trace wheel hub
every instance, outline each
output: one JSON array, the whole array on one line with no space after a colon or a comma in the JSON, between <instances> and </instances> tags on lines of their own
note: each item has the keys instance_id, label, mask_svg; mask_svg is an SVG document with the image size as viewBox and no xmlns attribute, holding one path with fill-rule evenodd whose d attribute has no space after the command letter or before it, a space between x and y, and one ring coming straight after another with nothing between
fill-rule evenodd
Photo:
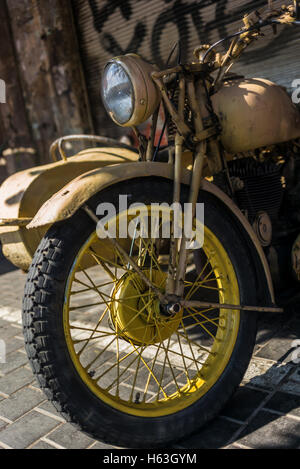
<instances>
[{"instance_id":1,"label":"wheel hub","mask_svg":"<svg viewBox=\"0 0 300 469\"><path fill-rule=\"evenodd\" d=\"M182 309L178 307L178 310L168 317L161 306L160 302L153 291L149 290L149 288L141 279L138 274L134 272L130 272L125 274L118 282L114 288L111 295L113 299L111 303L111 318L115 329L125 340L129 340L138 345L143 344L152 344L159 343L168 338L177 330L182 319ZM160 271L152 269L152 273L148 269L143 271L146 276L150 279L155 286L164 292L166 281L166 274Z\"/></svg>"}]
</instances>

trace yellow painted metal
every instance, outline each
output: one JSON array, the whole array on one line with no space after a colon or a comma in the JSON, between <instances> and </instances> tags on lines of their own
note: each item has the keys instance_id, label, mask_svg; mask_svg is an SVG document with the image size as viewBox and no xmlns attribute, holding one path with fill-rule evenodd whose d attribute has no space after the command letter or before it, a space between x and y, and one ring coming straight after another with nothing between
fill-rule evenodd
<instances>
[{"instance_id":1,"label":"yellow painted metal","mask_svg":"<svg viewBox=\"0 0 300 469\"><path fill-rule=\"evenodd\" d=\"M45 225L52 224L70 217L89 199L98 192L116 183L136 178L141 178L153 176L161 176L169 179L173 179L173 166L164 163L154 162L139 162L135 163L126 163L121 166L117 165L109 167L94 170L79 176L64 187L46 202L37 213L33 220L27 227L29 229ZM184 172L183 182L189 184L191 175L191 171Z\"/></svg>"},{"instance_id":2,"label":"yellow painted metal","mask_svg":"<svg viewBox=\"0 0 300 469\"><path fill-rule=\"evenodd\" d=\"M212 100L215 112L219 117L222 128L221 140L226 150L230 153L237 153L256 149L261 147L292 140L300 137L300 114L298 109L292 102L290 97L284 88L275 84L268 80L264 79L253 78L251 79L242 79L229 81L225 83L218 93L213 96Z\"/></svg>"},{"instance_id":3,"label":"yellow painted metal","mask_svg":"<svg viewBox=\"0 0 300 469\"><path fill-rule=\"evenodd\" d=\"M126 340L131 340L137 345L144 344L148 345L158 343L172 336L178 328L182 319L183 312L182 308L175 316L162 316L160 312L160 304L158 298L155 298L155 293L150 290L137 273L133 272L124 275L115 286L111 294L112 298L110 312L112 320L119 331L126 330L122 335ZM149 279L160 291L165 292L166 278L166 274L158 270L153 270L147 269L143 271ZM140 311L140 314L132 320L132 310ZM144 304L149 304L148 309L144 308Z\"/></svg>"},{"instance_id":4,"label":"yellow painted metal","mask_svg":"<svg viewBox=\"0 0 300 469\"><path fill-rule=\"evenodd\" d=\"M79 175L93 169L115 164L127 163L136 161L138 157L137 153L123 148L92 148L83 151L72 157L68 158L67 162L61 161L42 166L32 168L14 174L3 183L0 189L0 236L4 255L14 264L24 270L28 269L35 251L48 226L42 226L32 230L26 230L25 225L32 219L43 204L56 192Z\"/></svg>"},{"instance_id":5,"label":"yellow painted metal","mask_svg":"<svg viewBox=\"0 0 300 469\"><path fill-rule=\"evenodd\" d=\"M67 281L63 314L63 321L66 340L71 359L81 379L98 398L110 406L122 412L141 417L158 417L172 414L187 408L203 397L218 380L230 360L237 338L240 321L240 311L220 309L216 319L206 317L207 310L195 309L185 309L179 322L175 317L175 326L168 335L165 323L161 328L161 337L157 339L145 325L140 315L145 311L147 304L133 302L129 304L128 299L136 299L139 286L134 282L134 288L129 288L127 280L117 279L112 281L114 275L111 262L106 263L105 258L99 259L106 267L107 279L102 277L105 286L109 280L115 284L111 295L103 295L103 285L96 287L95 271L86 272L85 284L90 281L90 289L96 294L96 298L102 298L104 305L95 318L96 326L83 327L82 322L76 320L78 302L72 307L71 299L78 294L78 284L84 258L95 250L95 245L103 243L94 232L78 253ZM207 289L216 290L220 303L240 304L239 288L234 268L223 246L212 231L205 227L204 245L203 249L209 261L211 275L202 277L200 273L194 282L186 281L187 290L185 294L185 299L190 299L202 285ZM156 398L149 401L145 398L141 401L135 399L134 389L139 378L139 368L147 374L142 380L144 387L152 379L158 391ZM204 348L200 342L197 346L195 337L189 331L185 318L191 318L192 324L199 326L211 337L212 345ZM121 388L124 377L124 360L130 356L134 358L133 373L126 380L129 398L125 398ZM158 374L156 357L150 352L153 348L162 354L161 367L173 379L172 386L164 387L163 374ZM109 364L103 363L98 370L95 357L100 358L105 351L111 354ZM114 327L107 333L103 323L109 312L114 319ZM152 256L153 250L150 246L148 253L151 259L151 265L157 265L157 259ZM178 369L178 359L183 370L181 381L177 383ZM127 304L120 303L124 298L115 294L121 288L127 299ZM208 327L209 322L217 326L214 335ZM81 332L85 334L90 330L89 336L73 336L74 332ZM84 315L87 321L90 308L87 303ZM95 339L98 343L94 353L87 347L95 345ZM143 322L141 334L136 336L140 323ZM177 343L175 350L170 346L171 340ZM201 361L198 354L201 347L203 352ZM99 376L106 376L103 386ZM211 287L212 278L218 287ZM147 334L146 342L142 336L143 332ZM141 290L138 295L146 300ZM84 348L78 347L81 342ZM124 345L129 347L125 352ZM127 275L135 275L129 271ZM138 323L133 322L139 317ZM84 302L79 308L84 307ZM158 316L160 311L155 311Z\"/></svg>"}]
</instances>

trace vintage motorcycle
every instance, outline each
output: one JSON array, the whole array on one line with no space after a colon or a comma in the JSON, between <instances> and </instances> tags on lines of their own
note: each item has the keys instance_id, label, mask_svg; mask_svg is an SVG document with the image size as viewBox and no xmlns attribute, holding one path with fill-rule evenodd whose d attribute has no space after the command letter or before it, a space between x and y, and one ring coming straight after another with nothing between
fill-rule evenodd
<instances>
[{"instance_id":1,"label":"vintage motorcycle","mask_svg":"<svg viewBox=\"0 0 300 469\"><path fill-rule=\"evenodd\" d=\"M263 27L300 23L299 1L292 6L253 12L245 16L243 29L212 46L204 45L194 49L194 62L176 65L161 71L134 53L114 58L104 68L101 93L107 111L116 124L133 129L139 140L139 150L100 137L66 137L54 142L50 153L55 157L58 150L63 160L13 175L1 187L1 240L5 255L21 268L29 271L23 302L23 318L26 349L34 374L48 398L66 419L91 436L114 445L145 448L165 446L194 432L218 414L240 383L248 366L255 342L257 314L282 313L289 299L298 297L300 274L300 114L284 88L264 79L246 79L231 73L230 69L248 46L261 37ZM68 159L63 145L77 138L84 138L101 144L100 148L90 148ZM154 145L159 106L165 109L168 146ZM138 126L152 116L152 126L149 139L139 133ZM218 53L216 47L226 40L231 40L227 54ZM193 230L177 232L188 218ZM187 203L188 211L175 216L175 209ZM204 204L204 218L199 218L197 209ZM202 243L195 243L196 234L202 233Z\"/></svg>"}]
</instances>

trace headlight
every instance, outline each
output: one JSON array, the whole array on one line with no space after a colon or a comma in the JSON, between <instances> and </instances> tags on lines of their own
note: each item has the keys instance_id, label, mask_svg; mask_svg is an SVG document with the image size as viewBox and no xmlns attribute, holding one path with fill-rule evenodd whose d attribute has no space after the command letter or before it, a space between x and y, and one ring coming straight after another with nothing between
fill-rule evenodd
<instances>
[{"instance_id":1,"label":"headlight","mask_svg":"<svg viewBox=\"0 0 300 469\"><path fill-rule=\"evenodd\" d=\"M124 56L113 58L105 67L102 79L102 96L103 102L107 111L115 122L121 126L133 126L141 124L151 116L159 104L160 98L159 93L151 77L151 73L156 69L135 54L129 54Z\"/></svg>"}]
</instances>

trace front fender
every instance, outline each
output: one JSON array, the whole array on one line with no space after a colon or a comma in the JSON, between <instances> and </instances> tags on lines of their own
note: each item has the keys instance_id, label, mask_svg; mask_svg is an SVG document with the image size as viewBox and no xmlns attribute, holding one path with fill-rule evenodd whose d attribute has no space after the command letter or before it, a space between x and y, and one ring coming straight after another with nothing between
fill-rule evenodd
<instances>
[{"instance_id":1,"label":"front fender","mask_svg":"<svg viewBox=\"0 0 300 469\"><path fill-rule=\"evenodd\" d=\"M55 223L71 217L85 202L98 192L110 186L129 179L155 176L159 176L169 179L173 179L173 167L167 163L149 162L138 162L136 163L127 163L101 168L84 173L63 187L60 191L55 194L42 206L33 219L27 226L28 229L35 228ZM185 171L183 175L183 182L189 184L190 171Z\"/></svg>"},{"instance_id":2,"label":"front fender","mask_svg":"<svg viewBox=\"0 0 300 469\"><path fill-rule=\"evenodd\" d=\"M65 186L48 200L40 209L29 225L27 225L27 229L40 227L53 224L71 217L80 207L94 195L108 187L123 181L136 178L159 177L172 180L174 170L173 166L166 163L152 162L136 162L134 163L124 163L120 165L109 166L84 173ZM262 301L266 304L275 303L273 285L268 263L263 250L251 226L246 218L232 200L222 191L215 185L204 179L201 184L201 190L204 190L214 195L220 203L222 208L226 209L231 215L233 222L238 223L241 230L241 234L244 238L249 248L249 253L252 257L257 275L258 283L257 288L262 291ZM192 172L185 169L182 173L182 183L188 185L190 184ZM261 286L260 282L263 275L266 279Z\"/></svg>"}]
</instances>

